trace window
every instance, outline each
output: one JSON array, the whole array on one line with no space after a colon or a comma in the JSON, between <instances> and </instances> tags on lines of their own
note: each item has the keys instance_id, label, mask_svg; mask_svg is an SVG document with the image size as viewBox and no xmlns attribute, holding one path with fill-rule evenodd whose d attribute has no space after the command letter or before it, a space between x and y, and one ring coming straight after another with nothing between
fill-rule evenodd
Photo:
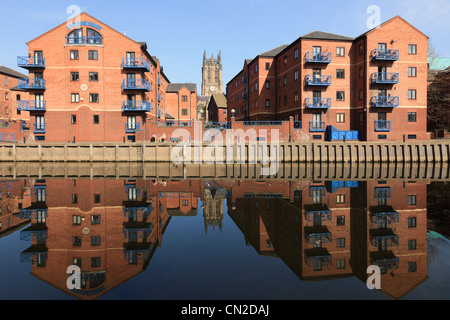
<instances>
[{"instance_id":1,"label":"window","mask_svg":"<svg viewBox=\"0 0 450 320\"><path fill-rule=\"evenodd\" d=\"M70 60L78 60L79 58L79 54L78 50L71 50L70 53Z\"/></svg>"},{"instance_id":2,"label":"window","mask_svg":"<svg viewBox=\"0 0 450 320\"><path fill-rule=\"evenodd\" d=\"M345 216L338 216L337 219L337 226L345 226Z\"/></svg>"},{"instance_id":3,"label":"window","mask_svg":"<svg viewBox=\"0 0 450 320\"><path fill-rule=\"evenodd\" d=\"M5 93L5 100L9 100L9 94L7 93Z\"/></svg>"},{"instance_id":4,"label":"window","mask_svg":"<svg viewBox=\"0 0 450 320\"><path fill-rule=\"evenodd\" d=\"M417 263L415 262L408 262L408 272L416 272L417 270Z\"/></svg>"},{"instance_id":5,"label":"window","mask_svg":"<svg viewBox=\"0 0 450 320\"><path fill-rule=\"evenodd\" d=\"M9 78L5 77L5 86L8 86L8 79Z\"/></svg>"},{"instance_id":6,"label":"window","mask_svg":"<svg viewBox=\"0 0 450 320\"><path fill-rule=\"evenodd\" d=\"M82 266L82 259L80 258L73 258L73 265L75 265L81 268Z\"/></svg>"},{"instance_id":7,"label":"window","mask_svg":"<svg viewBox=\"0 0 450 320\"><path fill-rule=\"evenodd\" d=\"M359 121L362 122L363 122L363 120L364 116L362 112L360 112L359 115Z\"/></svg>"},{"instance_id":8,"label":"window","mask_svg":"<svg viewBox=\"0 0 450 320\"><path fill-rule=\"evenodd\" d=\"M81 216L80 216L76 215L78 216L73 216L73 225L81 225Z\"/></svg>"},{"instance_id":9,"label":"window","mask_svg":"<svg viewBox=\"0 0 450 320\"><path fill-rule=\"evenodd\" d=\"M408 99L411 100L416 100L417 96L416 98L416 94L417 94L415 89L412 89L408 90Z\"/></svg>"},{"instance_id":10,"label":"window","mask_svg":"<svg viewBox=\"0 0 450 320\"><path fill-rule=\"evenodd\" d=\"M337 113L336 115L337 119L336 122L339 123L345 123L345 113Z\"/></svg>"},{"instance_id":11,"label":"window","mask_svg":"<svg viewBox=\"0 0 450 320\"><path fill-rule=\"evenodd\" d=\"M294 102L298 102L299 100L299 96L298 92L295 92L294 95Z\"/></svg>"},{"instance_id":12,"label":"window","mask_svg":"<svg viewBox=\"0 0 450 320\"><path fill-rule=\"evenodd\" d=\"M188 102L188 98L185 94L184 96L183 94L182 99L181 101L184 102Z\"/></svg>"},{"instance_id":13,"label":"window","mask_svg":"<svg viewBox=\"0 0 450 320\"><path fill-rule=\"evenodd\" d=\"M258 89L258 83L255 83L255 87L254 85L255 89L256 92Z\"/></svg>"},{"instance_id":14,"label":"window","mask_svg":"<svg viewBox=\"0 0 450 320\"><path fill-rule=\"evenodd\" d=\"M408 228L416 228L417 226L417 218L415 217L411 218L408 218Z\"/></svg>"},{"instance_id":15,"label":"window","mask_svg":"<svg viewBox=\"0 0 450 320\"><path fill-rule=\"evenodd\" d=\"M387 135L378 135L378 139L381 140L386 140L387 139Z\"/></svg>"},{"instance_id":16,"label":"window","mask_svg":"<svg viewBox=\"0 0 450 320\"><path fill-rule=\"evenodd\" d=\"M295 71L294 76L294 80L298 80L299 78L299 72L297 71Z\"/></svg>"},{"instance_id":17,"label":"window","mask_svg":"<svg viewBox=\"0 0 450 320\"><path fill-rule=\"evenodd\" d=\"M337 93L336 97L337 101L345 101L345 92L343 91L337 91Z\"/></svg>"},{"instance_id":18,"label":"window","mask_svg":"<svg viewBox=\"0 0 450 320\"><path fill-rule=\"evenodd\" d=\"M265 105L266 107L270 107L270 99L266 99L265 101Z\"/></svg>"},{"instance_id":19,"label":"window","mask_svg":"<svg viewBox=\"0 0 450 320\"><path fill-rule=\"evenodd\" d=\"M97 268L101 266L101 257L93 257L95 258L91 258L91 267L93 268Z\"/></svg>"},{"instance_id":20,"label":"window","mask_svg":"<svg viewBox=\"0 0 450 320\"><path fill-rule=\"evenodd\" d=\"M345 55L345 48L343 47L337 47L337 54L336 52L337 57L344 57Z\"/></svg>"},{"instance_id":21,"label":"window","mask_svg":"<svg viewBox=\"0 0 450 320\"><path fill-rule=\"evenodd\" d=\"M90 103L99 103L99 94L95 93L91 93L90 96Z\"/></svg>"},{"instance_id":22,"label":"window","mask_svg":"<svg viewBox=\"0 0 450 320\"><path fill-rule=\"evenodd\" d=\"M415 112L409 112L408 115L408 122L417 122L417 113Z\"/></svg>"},{"instance_id":23,"label":"window","mask_svg":"<svg viewBox=\"0 0 450 320\"><path fill-rule=\"evenodd\" d=\"M284 96L284 105L287 105L288 101L288 100L287 96Z\"/></svg>"},{"instance_id":24,"label":"window","mask_svg":"<svg viewBox=\"0 0 450 320\"><path fill-rule=\"evenodd\" d=\"M362 78L363 76L363 68L359 68L359 77Z\"/></svg>"},{"instance_id":25,"label":"window","mask_svg":"<svg viewBox=\"0 0 450 320\"><path fill-rule=\"evenodd\" d=\"M345 202L345 195L341 194L342 195L337 195L337 204L344 204Z\"/></svg>"},{"instance_id":26,"label":"window","mask_svg":"<svg viewBox=\"0 0 450 320\"><path fill-rule=\"evenodd\" d=\"M409 67L408 70L408 76L411 77L417 77L417 68L415 67Z\"/></svg>"},{"instance_id":27,"label":"window","mask_svg":"<svg viewBox=\"0 0 450 320\"><path fill-rule=\"evenodd\" d=\"M81 246L81 237L73 237L73 246Z\"/></svg>"},{"instance_id":28,"label":"window","mask_svg":"<svg viewBox=\"0 0 450 320\"><path fill-rule=\"evenodd\" d=\"M335 241L337 241L337 247L340 248L344 248L345 246L345 238L339 238Z\"/></svg>"},{"instance_id":29,"label":"window","mask_svg":"<svg viewBox=\"0 0 450 320\"><path fill-rule=\"evenodd\" d=\"M283 83L285 87L287 84L287 77L285 76L283 80Z\"/></svg>"},{"instance_id":30,"label":"window","mask_svg":"<svg viewBox=\"0 0 450 320\"><path fill-rule=\"evenodd\" d=\"M187 116L188 114L188 109L182 109L182 114L183 116Z\"/></svg>"},{"instance_id":31,"label":"window","mask_svg":"<svg viewBox=\"0 0 450 320\"><path fill-rule=\"evenodd\" d=\"M416 250L417 248L417 240L413 239L415 240L408 240L408 250Z\"/></svg>"},{"instance_id":32,"label":"window","mask_svg":"<svg viewBox=\"0 0 450 320\"><path fill-rule=\"evenodd\" d=\"M99 119L99 115L94 115L93 118L93 123L95 124L99 124L100 123Z\"/></svg>"},{"instance_id":33,"label":"window","mask_svg":"<svg viewBox=\"0 0 450 320\"><path fill-rule=\"evenodd\" d=\"M411 206L416 206L417 204L417 196L415 195L408 195L408 205Z\"/></svg>"},{"instance_id":34,"label":"window","mask_svg":"<svg viewBox=\"0 0 450 320\"><path fill-rule=\"evenodd\" d=\"M91 225L99 225L100 223L100 215L92 215L91 218Z\"/></svg>"},{"instance_id":35,"label":"window","mask_svg":"<svg viewBox=\"0 0 450 320\"><path fill-rule=\"evenodd\" d=\"M77 116L75 115L71 115L71 124L77 124Z\"/></svg>"},{"instance_id":36,"label":"window","mask_svg":"<svg viewBox=\"0 0 450 320\"><path fill-rule=\"evenodd\" d=\"M363 45L360 45L359 48L359 55L363 55L364 51L363 49Z\"/></svg>"},{"instance_id":37,"label":"window","mask_svg":"<svg viewBox=\"0 0 450 320\"><path fill-rule=\"evenodd\" d=\"M71 102L74 103L78 103L80 102L80 98L78 93L72 93L71 96Z\"/></svg>"},{"instance_id":38,"label":"window","mask_svg":"<svg viewBox=\"0 0 450 320\"><path fill-rule=\"evenodd\" d=\"M288 59L286 55L283 60L283 64L286 65L287 65L288 61Z\"/></svg>"},{"instance_id":39,"label":"window","mask_svg":"<svg viewBox=\"0 0 450 320\"><path fill-rule=\"evenodd\" d=\"M91 246L97 246L101 245L101 237L99 236L91 236Z\"/></svg>"},{"instance_id":40,"label":"window","mask_svg":"<svg viewBox=\"0 0 450 320\"><path fill-rule=\"evenodd\" d=\"M189 206L189 200L183 200L182 203L183 206Z\"/></svg>"},{"instance_id":41,"label":"window","mask_svg":"<svg viewBox=\"0 0 450 320\"><path fill-rule=\"evenodd\" d=\"M71 72L71 81L75 81L75 82L79 81L79 73L77 72Z\"/></svg>"},{"instance_id":42,"label":"window","mask_svg":"<svg viewBox=\"0 0 450 320\"><path fill-rule=\"evenodd\" d=\"M413 44L409 44L409 47L408 54L412 55L416 55L417 53L417 45Z\"/></svg>"},{"instance_id":43,"label":"window","mask_svg":"<svg viewBox=\"0 0 450 320\"><path fill-rule=\"evenodd\" d=\"M270 81L266 81L265 83L265 87L266 89L270 89Z\"/></svg>"},{"instance_id":44,"label":"window","mask_svg":"<svg viewBox=\"0 0 450 320\"><path fill-rule=\"evenodd\" d=\"M99 77L98 79L98 72L90 72L89 75L89 81L94 82L98 81Z\"/></svg>"},{"instance_id":45,"label":"window","mask_svg":"<svg viewBox=\"0 0 450 320\"><path fill-rule=\"evenodd\" d=\"M98 51L96 50L89 50L88 55L88 59L91 60L98 60Z\"/></svg>"},{"instance_id":46,"label":"window","mask_svg":"<svg viewBox=\"0 0 450 320\"><path fill-rule=\"evenodd\" d=\"M417 139L417 135L408 135L408 139L413 140Z\"/></svg>"},{"instance_id":47,"label":"window","mask_svg":"<svg viewBox=\"0 0 450 320\"><path fill-rule=\"evenodd\" d=\"M361 90L359 90L359 100L363 100L363 91Z\"/></svg>"},{"instance_id":48,"label":"window","mask_svg":"<svg viewBox=\"0 0 450 320\"><path fill-rule=\"evenodd\" d=\"M259 72L258 71L258 65L255 65L255 73Z\"/></svg>"},{"instance_id":49,"label":"window","mask_svg":"<svg viewBox=\"0 0 450 320\"><path fill-rule=\"evenodd\" d=\"M265 69L268 70L270 69L270 64L268 61L265 65Z\"/></svg>"},{"instance_id":50,"label":"window","mask_svg":"<svg viewBox=\"0 0 450 320\"><path fill-rule=\"evenodd\" d=\"M346 262L345 259L338 259L337 262L337 269L345 269Z\"/></svg>"},{"instance_id":51,"label":"window","mask_svg":"<svg viewBox=\"0 0 450 320\"><path fill-rule=\"evenodd\" d=\"M345 79L345 70L343 69L337 69L337 74L336 78L339 79Z\"/></svg>"},{"instance_id":52,"label":"window","mask_svg":"<svg viewBox=\"0 0 450 320\"><path fill-rule=\"evenodd\" d=\"M78 195L77 194L73 194L72 197L72 204L78 204Z\"/></svg>"},{"instance_id":53,"label":"window","mask_svg":"<svg viewBox=\"0 0 450 320\"><path fill-rule=\"evenodd\" d=\"M299 55L299 53L298 49L295 49L294 52L294 59L297 59Z\"/></svg>"}]
</instances>

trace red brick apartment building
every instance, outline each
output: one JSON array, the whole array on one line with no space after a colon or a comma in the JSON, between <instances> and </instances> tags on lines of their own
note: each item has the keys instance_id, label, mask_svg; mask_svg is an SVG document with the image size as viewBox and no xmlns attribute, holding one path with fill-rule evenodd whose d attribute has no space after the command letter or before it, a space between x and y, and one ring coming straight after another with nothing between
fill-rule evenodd
<instances>
[{"instance_id":1,"label":"red brick apartment building","mask_svg":"<svg viewBox=\"0 0 450 320\"><path fill-rule=\"evenodd\" d=\"M18 87L29 93L29 97L18 102L18 111L28 111L30 115L31 139L36 141L57 142L100 142L149 141L151 134L148 129L149 124L165 120L166 112L174 113L170 105L171 101L166 93L170 81L165 74L158 58L150 54L146 43L133 40L84 12L68 23L64 23L27 43L28 47L28 56L18 58L19 66L29 69L29 79L18 79ZM197 100L191 102L189 94L190 104L195 105Z\"/></svg>"},{"instance_id":2,"label":"red brick apartment building","mask_svg":"<svg viewBox=\"0 0 450 320\"><path fill-rule=\"evenodd\" d=\"M425 140L431 138L427 131L427 47L428 37L397 15L396 17L355 38L353 38L317 31L304 35L289 45L284 45L259 55L252 60L245 60L243 68L227 85L228 112L235 111L236 121L282 121L293 117L297 127L302 127L303 131L308 133L310 140L326 140L330 132L343 132L349 135L356 135L358 140L371 141L386 140L390 141Z\"/></svg>"}]
</instances>

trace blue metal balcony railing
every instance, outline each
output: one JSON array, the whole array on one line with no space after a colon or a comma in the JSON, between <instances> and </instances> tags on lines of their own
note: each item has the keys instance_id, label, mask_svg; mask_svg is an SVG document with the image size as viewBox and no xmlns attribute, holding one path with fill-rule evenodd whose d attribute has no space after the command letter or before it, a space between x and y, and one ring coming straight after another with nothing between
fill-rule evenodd
<instances>
[{"instance_id":1,"label":"blue metal balcony railing","mask_svg":"<svg viewBox=\"0 0 450 320\"><path fill-rule=\"evenodd\" d=\"M152 232L152 226L153 225L149 224L147 226L139 227L125 228L124 231L124 237L125 239L134 240L144 240L148 238L148 237Z\"/></svg>"},{"instance_id":2,"label":"blue metal balcony railing","mask_svg":"<svg viewBox=\"0 0 450 320\"><path fill-rule=\"evenodd\" d=\"M126 133L135 133L137 131L141 131L141 128L144 129L145 123L143 122L137 122L133 123L126 123L125 125L125 129Z\"/></svg>"},{"instance_id":3,"label":"blue metal balcony railing","mask_svg":"<svg viewBox=\"0 0 450 320\"><path fill-rule=\"evenodd\" d=\"M191 127L194 125L194 121L160 121L162 122L158 122L158 127Z\"/></svg>"},{"instance_id":4,"label":"blue metal balcony railing","mask_svg":"<svg viewBox=\"0 0 450 320\"><path fill-rule=\"evenodd\" d=\"M335 127L333 126L328 126L327 129L327 133L326 137L327 141L358 141L360 137L359 132L360 131L354 130L349 131L351 130L345 131L339 130Z\"/></svg>"},{"instance_id":5,"label":"blue metal balcony railing","mask_svg":"<svg viewBox=\"0 0 450 320\"><path fill-rule=\"evenodd\" d=\"M382 212L372 213L370 217L371 218L371 222L374 223L378 224L381 222L385 223L386 224L398 223L399 221L399 214L400 213L392 211L394 212Z\"/></svg>"},{"instance_id":6,"label":"blue metal balcony railing","mask_svg":"<svg viewBox=\"0 0 450 320\"><path fill-rule=\"evenodd\" d=\"M319 256L305 256L305 261L308 266L315 269L317 268L319 270L324 266L331 266L332 264L332 256L329 254L325 255Z\"/></svg>"},{"instance_id":7,"label":"blue metal balcony railing","mask_svg":"<svg viewBox=\"0 0 450 320\"><path fill-rule=\"evenodd\" d=\"M305 236L305 240L308 244L312 244L320 242L323 244L328 243L332 243L332 233L326 232L328 233L312 233L308 234Z\"/></svg>"},{"instance_id":8,"label":"blue metal balcony railing","mask_svg":"<svg viewBox=\"0 0 450 320\"><path fill-rule=\"evenodd\" d=\"M18 110L21 111L46 111L46 101L38 100L20 100L22 101L18 101Z\"/></svg>"},{"instance_id":9,"label":"blue metal balcony railing","mask_svg":"<svg viewBox=\"0 0 450 320\"><path fill-rule=\"evenodd\" d=\"M311 121L310 124L310 132L325 132L326 130L326 123L321 121Z\"/></svg>"},{"instance_id":10,"label":"blue metal balcony railing","mask_svg":"<svg viewBox=\"0 0 450 320\"><path fill-rule=\"evenodd\" d=\"M98 36L88 36L90 37L82 36L69 36L67 37L66 38L66 44L83 45L87 44L98 45L102 45L103 43L103 38Z\"/></svg>"},{"instance_id":11,"label":"blue metal balcony railing","mask_svg":"<svg viewBox=\"0 0 450 320\"><path fill-rule=\"evenodd\" d=\"M0 133L0 142L16 142L16 135L14 134Z\"/></svg>"},{"instance_id":12,"label":"blue metal balcony railing","mask_svg":"<svg viewBox=\"0 0 450 320\"><path fill-rule=\"evenodd\" d=\"M399 245L399 236L395 235L388 235L384 236L378 236L372 237L371 242L373 246L378 247L398 247Z\"/></svg>"},{"instance_id":13,"label":"blue metal balcony railing","mask_svg":"<svg viewBox=\"0 0 450 320\"><path fill-rule=\"evenodd\" d=\"M391 130L391 121L389 120L379 120L375 121L375 131L378 132L390 132Z\"/></svg>"},{"instance_id":14,"label":"blue metal balcony railing","mask_svg":"<svg viewBox=\"0 0 450 320\"><path fill-rule=\"evenodd\" d=\"M305 84L309 86L331 86L332 82L332 76L330 75L307 75L305 78Z\"/></svg>"},{"instance_id":15,"label":"blue metal balcony railing","mask_svg":"<svg viewBox=\"0 0 450 320\"><path fill-rule=\"evenodd\" d=\"M151 71L151 67L149 62L146 58L142 57L140 58L122 58L122 68L133 69L144 69L148 71L149 72Z\"/></svg>"},{"instance_id":16,"label":"blue metal balcony railing","mask_svg":"<svg viewBox=\"0 0 450 320\"><path fill-rule=\"evenodd\" d=\"M141 90L150 91L150 83L145 79L136 79L130 80L132 79L126 79L128 80L123 80L123 89L126 90Z\"/></svg>"},{"instance_id":17,"label":"blue metal balcony railing","mask_svg":"<svg viewBox=\"0 0 450 320\"><path fill-rule=\"evenodd\" d=\"M123 101L123 106L122 108L124 112L135 111L141 111L150 112L152 108L151 103L146 101Z\"/></svg>"},{"instance_id":18,"label":"blue metal balcony railing","mask_svg":"<svg viewBox=\"0 0 450 320\"><path fill-rule=\"evenodd\" d=\"M280 126L282 125L282 121L244 121L243 125L246 126Z\"/></svg>"},{"instance_id":19,"label":"blue metal balcony railing","mask_svg":"<svg viewBox=\"0 0 450 320\"><path fill-rule=\"evenodd\" d=\"M378 199L390 199L392 196L392 192L390 187L383 187L379 188L375 188L375 198Z\"/></svg>"},{"instance_id":20,"label":"blue metal balcony railing","mask_svg":"<svg viewBox=\"0 0 450 320\"><path fill-rule=\"evenodd\" d=\"M46 219L48 216L48 209L21 209L19 213L19 216L21 220L36 220L39 218L41 218Z\"/></svg>"},{"instance_id":21,"label":"blue metal balcony railing","mask_svg":"<svg viewBox=\"0 0 450 320\"><path fill-rule=\"evenodd\" d=\"M18 88L26 90L30 90L34 89L35 90L45 90L46 88L46 80L42 79L18 79Z\"/></svg>"},{"instance_id":22,"label":"blue metal balcony railing","mask_svg":"<svg viewBox=\"0 0 450 320\"><path fill-rule=\"evenodd\" d=\"M45 131L46 126L45 123L34 123L33 126L33 133L38 134L42 134L46 133L46 129Z\"/></svg>"},{"instance_id":23,"label":"blue metal balcony railing","mask_svg":"<svg viewBox=\"0 0 450 320\"><path fill-rule=\"evenodd\" d=\"M305 107L311 109L316 109L314 108L321 109L328 109L332 107L332 99L330 98L321 98L315 97L313 98L307 98L305 101Z\"/></svg>"},{"instance_id":24,"label":"blue metal balcony railing","mask_svg":"<svg viewBox=\"0 0 450 320\"><path fill-rule=\"evenodd\" d=\"M309 222L316 221L317 219L323 222L332 220L332 211L327 209L328 210L323 209L325 210L309 211L305 212L305 219Z\"/></svg>"},{"instance_id":25,"label":"blue metal balcony railing","mask_svg":"<svg viewBox=\"0 0 450 320\"><path fill-rule=\"evenodd\" d=\"M399 73L390 73L382 72L372 73L370 80L371 78L371 83L376 84L395 84L399 83Z\"/></svg>"},{"instance_id":26,"label":"blue metal balcony railing","mask_svg":"<svg viewBox=\"0 0 450 320\"><path fill-rule=\"evenodd\" d=\"M45 68L45 60L43 57L23 56L19 56L17 59L18 66L24 68Z\"/></svg>"},{"instance_id":27,"label":"blue metal balcony railing","mask_svg":"<svg viewBox=\"0 0 450 320\"><path fill-rule=\"evenodd\" d=\"M394 270L399 269L399 262L400 262L399 258L392 258L390 259L383 259L375 260L375 265L379 266L381 270Z\"/></svg>"},{"instance_id":28,"label":"blue metal balcony railing","mask_svg":"<svg viewBox=\"0 0 450 320\"><path fill-rule=\"evenodd\" d=\"M395 61L399 60L399 50L391 49L376 49L371 52L371 54L372 60L385 61Z\"/></svg>"},{"instance_id":29,"label":"blue metal balcony railing","mask_svg":"<svg viewBox=\"0 0 450 320\"><path fill-rule=\"evenodd\" d=\"M371 98L370 102L372 107L385 108L399 107L399 97L395 96L375 96Z\"/></svg>"},{"instance_id":30,"label":"blue metal balcony railing","mask_svg":"<svg viewBox=\"0 0 450 320\"><path fill-rule=\"evenodd\" d=\"M305 56L305 61L308 63L331 63L332 61L332 53L330 52L307 52Z\"/></svg>"},{"instance_id":31,"label":"blue metal balcony railing","mask_svg":"<svg viewBox=\"0 0 450 320\"><path fill-rule=\"evenodd\" d=\"M135 217L146 218L149 216L153 209L153 206L151 205L147 207L125 207L124 210L124 217L127 218Z\"/></svg>"}]
</instances>

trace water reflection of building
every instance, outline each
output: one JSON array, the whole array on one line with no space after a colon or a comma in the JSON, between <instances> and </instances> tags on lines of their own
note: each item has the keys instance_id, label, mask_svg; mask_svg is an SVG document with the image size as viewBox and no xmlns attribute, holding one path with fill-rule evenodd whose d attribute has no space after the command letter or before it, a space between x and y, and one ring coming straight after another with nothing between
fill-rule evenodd
<instances>
[{"instance_id":1,"label":"water reflection of building","mask_svg":"<svg viewBox=\"0 0 450 320\"><path fill-rule=\"evenodd\" d=\"M20 233L22 240L31 242L31 246L21 253L21 261L31 263L32 273L35 277L80 299L96 299L142 272L146 269L156 249L161 245L162 237L172 216L195 215L197 202L195 192L180 192L191 184L191 190L200 185L192 186L192 182L171 183L146 181L124 180L37 180L32 189L30 204L20 210L20 218L31 220L31 226ZM69 276L66 271L71 264L81 267L81 290L68 290L66 283Z\"/></svg>"},{"instance_id":2,"label":"water reflection of building","mask_svg":"<svg viewBox=\"0 0 450 320\"><path fill-rule=\"evenodd\" d=\"M26 185L26 181L21 180L21 181L10 180L8 181L0 181L0 237L6 236L16 231L21 227L29 223L29 220L21 220L19 212L23 207L28 207L30 204L30 189L28 185Z\"/></svg>"},{"instance_id":3,"label":"water reflection of building","mask_svg":"<svg viewBox=\"0 0 450 320\"><path fill-rule=\"evenodd\" d=\"M224 213L224 201L228 198L229 192L228 190L224 188L221 184L215 181L210 181L206 180L204 183L204 195L203 212L205 227L205 233L207 233L210 226L214 232L216 228L222 232Z\"/></svg>"},{"instance_id":4,"label":"water reflection of building","mask_svg":"<svg viewBox=\"0 0 450 320\"><path fill-rule=\"evenodd\" d=\"M365 283L367 279L367 268L372 265L378 265L382 272L382 293L395 298L401 298L427 279L427 221L426 198L427 182L381 181L365 182L339 181L329 182L313 181L309 183L275 182L235 182L231 189L232 193L228 202L230 215L245 237L247 244L252 245L259 254L280 257L301 280L324 280L343 277L357 276Z\"/></svg>"}]
</instances>

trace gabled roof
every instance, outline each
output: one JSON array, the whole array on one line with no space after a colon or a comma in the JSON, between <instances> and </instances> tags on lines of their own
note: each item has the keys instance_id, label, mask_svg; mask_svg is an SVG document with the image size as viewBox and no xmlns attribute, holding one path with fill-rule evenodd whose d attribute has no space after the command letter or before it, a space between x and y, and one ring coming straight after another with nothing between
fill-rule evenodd
<instances>
[{"instance_id":1,"label":"gabled roof","mask_svg":"<svg viewBox=\"0 0 450 320\"><path fill-rule=\"evenodd\" d=\"M347 41L351 41L355 40L353 38L339 35L328 33L320 31L316 31L312 32L302 36L301 38L306 39L310 39L329 40Z\"/></svg>"},{"instance_id":2,"label":"gabled roof","mask_svg":"<svg viewBox=\"0 0 450 320\"><path fill-rule=\"evenodd\" d=\"M258 57L274 57L276 56L285 49L289 45L283 45L278 47L260 54Z\"/></svg>"},{"instance_id":3,"label":"gabled roof","mask_svg":"<svg viewBox=\"0 0 450 320\"><path fill-rule=\"evenodd\" d=\"M216 104L217 108L226 109L227 107L227 100L224 94L222 93L216 93L212 95L212 96Z\"/></svg>"},{"instance_id":4,"label":"gabled roof","mask_svg":"<svg viewBox=\"0 0 450 320\"><path fill-rule=\"evenodd\" d=\"M12 69L8 68L9 67L0 66L0 73L6 75L16 78L28 78L28 76L21 73Z\"/></svg>"},{"instance_id":5,"label":"gabled roof","mask_svg":"<svg viewBox=\"0 0 450 320\"><path fill-rule=\"evenodd\" d=\"M194 83L169 83L167 87L166 92L178 92L184 87L191 91L189 92L195 93L197 88L197 85Z\"/></svg>"},{"instance_id":6,"label":"gabled roof","mask_svg":"<svg viewBox=\"0 0 450 320\"><path fill-rule=\"evenodd\" d=\"M429 38L428 36L419 30L411 24L404 19L398 15L388 20L376 27L366 32L355 38L355 40L356 40L367 35L368 34L378 29L384 25L389 23L396 19L400 19L401 20L407 24L420 33L427 38Z\"/></svg>"}]
</instances>

